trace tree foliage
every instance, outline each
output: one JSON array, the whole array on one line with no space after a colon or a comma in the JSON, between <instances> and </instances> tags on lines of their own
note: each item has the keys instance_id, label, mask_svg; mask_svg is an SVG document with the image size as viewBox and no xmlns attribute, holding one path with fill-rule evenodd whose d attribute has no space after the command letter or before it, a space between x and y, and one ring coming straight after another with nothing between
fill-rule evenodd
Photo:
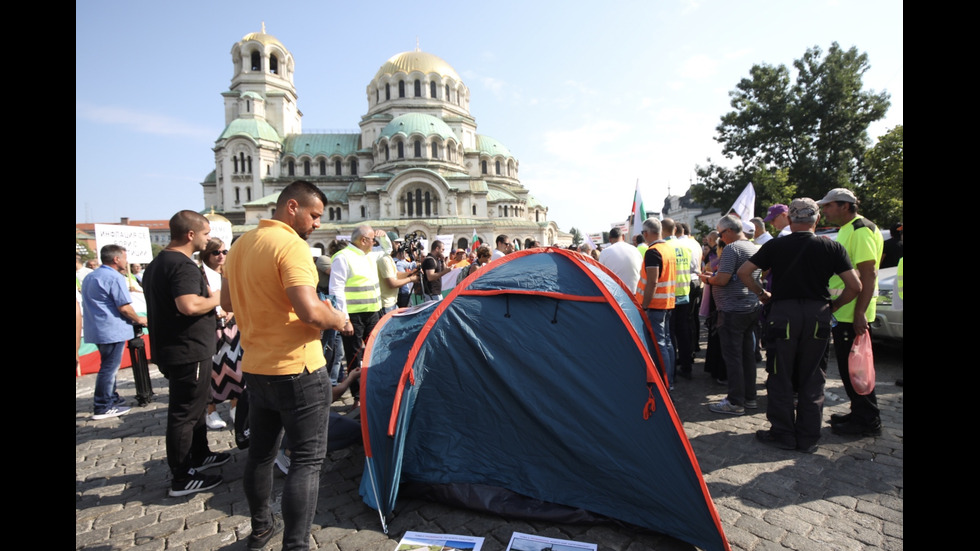
<instances>
[{"instance_id":1,"label":"tree foliage","mask_svg":"<svg viewBox=\"0 0 980 551\"><path fill-rule=\"evenodd\" d=\"M830 189L837 187L857 188L864 176L861 167L870 140L867 135L868 126L884 116L890 104L888 92L863 91L862 77L869 67L867 55L854 48L843 50L835 41L825 55L819 47L809 48L801 59L794 61L795 81L786 65L755 65L730 94L733 111L722 116L715 139L722 144L725 157L741 163L732 169L714 165L709 158L706 166L697 166L698 182L692 192L696 200L708 206L728 208L747 183L752 182L757 194L756 210L800 196L820 198Z\"/></svg>"},{"instance_id":2,"label":"tree foliage","mask_svg":"<svg viewBox=\"0 0 980 551\"><path fill-rule=\"evenodd\" d=\"M861 202L860 212L883 227L888 227L903 220L903 142L904 136L903 125L899 125L880 137L876 145L865 153L863 166L865 177L863 183L858 187L857 192Z\"/></svg>"}]
</instances>

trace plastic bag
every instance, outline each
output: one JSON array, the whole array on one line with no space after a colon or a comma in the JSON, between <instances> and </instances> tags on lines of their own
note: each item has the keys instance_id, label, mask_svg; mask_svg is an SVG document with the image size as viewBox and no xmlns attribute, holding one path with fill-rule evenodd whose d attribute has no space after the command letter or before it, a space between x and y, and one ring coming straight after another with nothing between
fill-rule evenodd
<instances>
[{"instance_id":1,"label":"plastic bag","mask_svg":"<svg viewBox=\"0 0 980 551\"><path fill-rule=\"evenodd\" d=\"M855 337L848 358L848 367L850 380L853 387L859 395L869 395L875 388L875 373L870 332L867 331Z\"/></svg>"}]
</instances>

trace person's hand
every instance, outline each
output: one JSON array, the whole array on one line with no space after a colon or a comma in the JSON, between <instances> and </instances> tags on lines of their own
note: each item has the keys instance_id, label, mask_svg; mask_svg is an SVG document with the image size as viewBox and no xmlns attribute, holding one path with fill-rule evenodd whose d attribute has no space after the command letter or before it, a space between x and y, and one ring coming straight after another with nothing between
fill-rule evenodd
<instances>
[{"instance_id":1,"label":"person's hand","mask_svg":"<svg viewBox=\"0 0 980 551\"><path fill-rule=\"evenodd\" d=\"M350 319L347 319L344 326L340 333L345 336L353 336L354 332Z\"/></svg>"},{"instance_id":2,"label":"person's hand","mask_svg":"<svg viewBox=\"0 0 980 551\"><path fill-rule=\"evenodd\" d=\"M358 367L352 370L348 373L347 379L352 380L352 381L358 379L361 372L361 368L359 365Z\"/></svg>"},{"instance_id":3,"label":"person's hand","mask_svg":"<svg viewBox=\"0 0 980 551\"><path fill-rule=\"evenodd\" d=\"M853 325L854 330L856 335L861 335L868 331L868 322L865 313L861 313L855 312L854 316Z\"/></svg>"}]
</instances>

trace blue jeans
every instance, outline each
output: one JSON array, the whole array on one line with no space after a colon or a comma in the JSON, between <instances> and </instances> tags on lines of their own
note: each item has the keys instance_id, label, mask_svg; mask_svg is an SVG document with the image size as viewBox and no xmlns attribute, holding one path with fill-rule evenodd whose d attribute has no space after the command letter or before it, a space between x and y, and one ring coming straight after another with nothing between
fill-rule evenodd
<instances>
[{"instance_id":1,"label":"blue jeans","mask_svg":"<svg viewBox=\"0 0 980 551\"><path fill-rule=\"evenodd\" d=\"M667 375L667 382L668 388L672 388L674 383L675 376L674 353L673 345L670 335L670 321L672 310L668 309L647 309L646 312L652 326L656 341L663 359L663 364L664 371Z\"/></svg>"},{"instance_id":2,"label":"blue jeans","mask_svg":"<svg viewBox=\"0 0 980 551\"><path fill-rule=\"evenodd\" d=\"M126 341L111 343L101 343L96 345L100 355L100 368L96 378L94 392L94 410L96 414L104 413L114 405L118 398L116 390L116 376L121 364L122 356L126 346Z\"/></svg>"},{"instance_id":3,"label":"blue jeans","mask_svg":"<svg viewBox=\"0 0 980 551\"><path fill-rule=\"evenodd\" d=\"M733 312L719 311L717 324L722 354L728 375L728 401L732 404L744 407L747 400L757 400L756 379L755 338L754 330L759 318L758 309L747 312Z\"/></svg>"},{"instance_id":4,"label":"blue jeans","mask_svg":"<svg viewBox=\"0 0 980 551\"><path fill-rule=\"evenodd\" d=\"M290 443L291 460L282 495L282 515L284 523L283 549L308 549L312 521L316 510L321 466L327 451L327 426L332 393L328 370L322 367L312 372L305 371L295 375L268 376L245 373L246 385L249 391L250 407L249 411L250 441L243 483L251 514L252 533L261 533L273 526L273 517L270 503L273 484L273 464L279 448L280 434L284 428Z\"/></svg>"}]
</instances>

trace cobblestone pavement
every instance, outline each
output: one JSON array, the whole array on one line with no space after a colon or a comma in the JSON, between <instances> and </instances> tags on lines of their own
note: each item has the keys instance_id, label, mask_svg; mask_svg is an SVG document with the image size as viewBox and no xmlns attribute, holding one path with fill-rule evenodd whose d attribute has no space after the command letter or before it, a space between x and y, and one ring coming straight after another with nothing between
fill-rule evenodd
<instances>
[{"instance_id":1,"label":"cobblestone pavement","mask_svg":"<svg viewBox=\"0 0 980 551\"><path fill-rule=\"evenodd\" d=\"M754 440L756 430L769 427L765 417L764 369L759 369L760 408L740 418L709 413L706 405L725 396L725 388L709 378L698 358L693 380L679 379L672 395L733 550L793 549L802 550L903 549L904 454L903 389L893 383L902 376L902 347L892 345L876 347L877 391L884 429L881 437L853 439L833 435L825 422L818 451L811 455L768 448ZM233 459L219 469L226 482L213 490L175 499L167 495L169 479L164 440L168 394L166 381L151 364L154 400L122 417L96 421L91 419L94 374L76 378L76 549L101 550L182 550L243 549L251 527L241 482L247 452L236 450L231 429L209 432L212 451L231 451ZM565 525L508 519L420 500L400 499L387 535L382 532L377 514L362 503L357 491L363 468L363 448L359 446L331 453L325 464L312 534L314 550L391 551L407 530L485 536L484 551L504 550L513 531L597 543L600 551L691 550L691 545L632 526L619 524ZM847 410L847 398L832 359L829 371L824 419ZM119 372L119 391L134 406L135 387L130 369ZM267 548L278 550L282 539L277 536ZM227 403L218 408L227 421ZM278 477L277 494L284 478Z\"/></svg>"}]
</instances>

